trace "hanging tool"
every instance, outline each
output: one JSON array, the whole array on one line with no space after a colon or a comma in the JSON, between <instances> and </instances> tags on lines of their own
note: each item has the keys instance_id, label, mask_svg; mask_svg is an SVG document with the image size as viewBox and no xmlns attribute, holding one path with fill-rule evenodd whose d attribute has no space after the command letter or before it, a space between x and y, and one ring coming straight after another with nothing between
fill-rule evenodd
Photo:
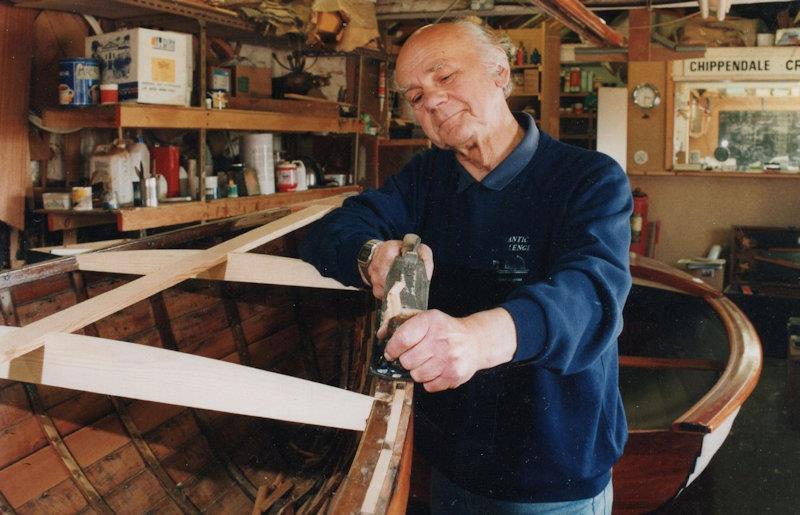
<instances>
[{"instance_id":1,"label":"hanging tool","mask_svg":"<svg viewBox=\"0 0 800 515\"><path fill-rule=\"evenodd\" d=\"M427 309L430 284L423 261L418 252L420 237L414 234L406 234L403 240L400 254L394 261L387 275L384 297L381 306L380 327L387 325L387 332L383 340L375 337L370 368L371 374L388 379L411 379L409 372L402 367L399 361L389 362L384 358L385 345L400 325L416 314Z\"/></svg>"}]
</instances>

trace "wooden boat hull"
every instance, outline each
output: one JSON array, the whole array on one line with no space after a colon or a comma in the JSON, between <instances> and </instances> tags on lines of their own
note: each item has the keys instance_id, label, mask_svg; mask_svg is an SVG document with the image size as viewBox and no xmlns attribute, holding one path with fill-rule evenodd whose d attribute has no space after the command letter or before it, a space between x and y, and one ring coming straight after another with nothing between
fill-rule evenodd
<instances>
[{"instance_id":1,"label":"wooden boat hull","mask_svg":"<svg viewBox=\"0 0 800 515\"><path fill-rule=\"evenodd\" d=\"M299 513L402 512L405 506L409 468L400 464L404 452L410 458L408 434L412 390L401 383L375 380L365 373L373 322L371 298L363 292L248 284L194 279L183 282L86 326L79 334L174 350L311 380L376 397L363 432L306 425L0 379L0 513L148 512L203 513L239 513L253 510L254 502L269 505L274 512ZM0 301L5 326L24 326L132 281L131 276L79 271L74 258L64 258L0 275ZM276 209L261 214L190 228L121 245L120 249L206 248L234 234L289 214L289 209ZM255 252L292 256L296 250L296 236L290 234L259 248ZM241 391L242 399L255 398L252 392ZM14 360L5 373L14 378Z\"/></svg>"},{"instance_id":2,"label":"wooden boat hull","mask_svg":"<svg viewBox=\"0 0 800 515\"><path fill-rule=\"evenodd\" d=\"M755 387L761 368L761 347L754 328L737 307L718 292L693 277L649 259L634 256L631 267L635 285L625 309L625 328L620 338L620 383L629 424L629 438L622 457L613 469L615 513L648 513L658 509L680 494L700 474L727 437L740 407Z\"/></svg>"}]
</instances>

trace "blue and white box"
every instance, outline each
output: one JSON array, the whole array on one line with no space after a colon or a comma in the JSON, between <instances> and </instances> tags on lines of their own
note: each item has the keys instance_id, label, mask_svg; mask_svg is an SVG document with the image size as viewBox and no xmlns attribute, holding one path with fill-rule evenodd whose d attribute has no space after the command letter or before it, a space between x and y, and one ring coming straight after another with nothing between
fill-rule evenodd
<instances>
[{"instance_id":1,"label":"blue and white box","mask_svg":"<svg viewBox=\"0 0 800 515\"><path fill-rule=\"evenodd\" d=\"M101 83L115 83L119 85L119 98L121 102L132 101L151 104L190 105L193 71L192 36L188 34L141 28L135 28L87 37L85 41L85 52L87 57L101 60Z\"/></svg>"}]
</instances>

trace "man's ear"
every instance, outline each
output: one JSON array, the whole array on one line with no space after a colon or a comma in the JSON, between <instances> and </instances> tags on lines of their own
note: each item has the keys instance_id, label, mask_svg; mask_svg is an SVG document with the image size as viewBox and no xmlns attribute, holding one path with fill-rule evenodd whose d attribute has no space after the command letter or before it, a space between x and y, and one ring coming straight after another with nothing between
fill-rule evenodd
<instances>
[{"instance_id":1,"label":"man's ear","mask_svg":"<svg viewBox=\"0 0 800 515\"><path fill-rule=\"evenodd\" d=\"M494 79L496 85L502 89L506 87L510 80L510 68L499 63L496 66L496 71Z\"/></svg>"}]
</instances>

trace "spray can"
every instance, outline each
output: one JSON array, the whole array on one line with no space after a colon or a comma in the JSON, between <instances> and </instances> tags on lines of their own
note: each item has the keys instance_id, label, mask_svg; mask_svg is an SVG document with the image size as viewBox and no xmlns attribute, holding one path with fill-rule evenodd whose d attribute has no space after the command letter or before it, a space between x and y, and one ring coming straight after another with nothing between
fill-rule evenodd
<instances>
[{"instance_id":1,"label":"spray can","mask_svg":"<svg viewBox=\"0 0 800 515\"><path fill-rule=\"evenodd\" d=\"M145 179L145 207L158 207L158 181L155 176L151 176Z\"/></svg>"}]
</instances>

